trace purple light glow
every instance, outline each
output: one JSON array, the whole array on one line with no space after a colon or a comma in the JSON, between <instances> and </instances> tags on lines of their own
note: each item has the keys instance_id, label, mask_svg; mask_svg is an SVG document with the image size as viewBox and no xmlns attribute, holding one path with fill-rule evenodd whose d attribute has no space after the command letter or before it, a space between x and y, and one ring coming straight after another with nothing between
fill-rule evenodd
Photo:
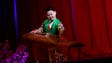
<instances>
[{"instance_id":1,"label":"purple light glow","mask_svg":"<svg viewBox=\"0 0 112 63\"><path fill-rule=\"evenodd\" d=\"M16 0L14 0L14 22L16 35L16 41L18 38L18 24L17 13Z\"/></svg>"},{"instance_id":2,"label":"purple light glow","mask_svg":"<svg viewBox=\"0 0 112 63\"><path fill-rule=\"evenodd\" d=\"M72 18L73 28L74 33L75 31L75 11L74 4L74 0L71 0L71 10ZM75 35L74 36L75 38Z\"/></svg>"},{"instance_id":3,"label":"purple light glow","mask_svg":"<svg viewBox=\"0 0 112 63\"><path fill-rule=\"evenodd\" d=\"M75 15L74 4L74 0L71 0L71 6L72 18L73 23L75 26L74 22L75 24L74 20L75 22L75 17L74 19Z\"/></svg>"}]
</instances>

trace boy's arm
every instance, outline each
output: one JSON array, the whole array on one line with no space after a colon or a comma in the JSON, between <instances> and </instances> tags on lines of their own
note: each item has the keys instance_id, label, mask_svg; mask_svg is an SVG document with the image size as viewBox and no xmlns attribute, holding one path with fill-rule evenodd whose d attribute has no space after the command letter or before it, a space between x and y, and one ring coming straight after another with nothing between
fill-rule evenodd
<instances>
[{"instance_id":1,"label":"boy's arm","mask_svg":"<svg viewBox=\"0 0 112 63\"><path fill-rule=\"evenodd\" d=\"M42 23L40 27L37 29L32 30L30 33L43 33L43 27L44 23Z\"/></svg>"},{"instance_id":2,"label":"boy's arm","mask_svg":"<svg viewBox=\"0 0 112 63\"><path fill-rule=\"evenodd\" d=\"M63 34L63 33L65 29L62 23L59 23L58 26L59 34L59 38L62 38Z\"/></svg>"}]
</instances>

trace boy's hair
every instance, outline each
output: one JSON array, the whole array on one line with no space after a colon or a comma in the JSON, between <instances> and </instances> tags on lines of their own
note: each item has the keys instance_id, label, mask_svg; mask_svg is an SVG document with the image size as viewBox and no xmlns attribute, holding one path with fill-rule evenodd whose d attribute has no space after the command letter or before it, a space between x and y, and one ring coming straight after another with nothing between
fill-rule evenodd
<instances>
[{"instance_id":1,"label":"boy's hair","mask_svg":"<svg viewBox=\"0 0 112 63\"><path fill-rule=\"evenodd\" d=\"M49 12L47 11L51 10L55 11L55 9L51 7L47 8L46 8L45 12Z\"/></svg>"}]
</instances>

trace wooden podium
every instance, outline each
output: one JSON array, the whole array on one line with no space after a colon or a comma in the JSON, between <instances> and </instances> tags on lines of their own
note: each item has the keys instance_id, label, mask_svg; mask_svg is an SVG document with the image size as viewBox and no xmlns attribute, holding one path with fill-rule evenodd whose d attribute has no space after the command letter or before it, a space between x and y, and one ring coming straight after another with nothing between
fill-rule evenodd
<instances>
[{"instance_id":1,"label":"wooden podium","mask_svg":"<svg viewBox=\"0 0 112 63\"><path fill-rule=\"evenodd\" d=\"M81 45L84 45L79 42L69 41L65 41L59 40L58 36L57 35L49 34L50 33L42 34L35 34L31 33L27 33L23 35L23 38L27 40L30 40L32 42L30 43L32 46L32 48L35 52L37 50L34 48L40 48L36 46L44 46L44 47L48 46L53 47L57 47L62 50L62 52L60 52L68 57L69 55L70 57L70 52L71 48L78 48L79 49L78 53L80 53L80 47L84 47ZM52 58L49 58L49 62L47 63L53 63L52 60ZM38 57L36 56L37 52L36 52L32 54L36 54L33 56ZM78 54L78 58L80 58L80 54ZM42 51L45 53L47 52ZM38 60L38 58L35 59ZM45 60L45 62L45 63L47 62ZM33 44L34 45L32 45L32 44ZM63 50L63 49L64 49L65 50ZM47 58L48 60L48 57ZM43 63L44 63L44 62L43 62Z\"/></svg>"}]
</instances>

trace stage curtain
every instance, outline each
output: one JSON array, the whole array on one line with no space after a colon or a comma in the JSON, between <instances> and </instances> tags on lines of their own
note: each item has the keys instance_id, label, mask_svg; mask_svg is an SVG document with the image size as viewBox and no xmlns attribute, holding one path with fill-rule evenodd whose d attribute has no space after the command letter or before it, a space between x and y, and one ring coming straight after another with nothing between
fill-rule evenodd
<instances>
[{"instance_id":1,"label":"stage curtain","mask_svg":"<svg viewBox=\"0 0 112 63\"><path fill-rule=\"evenodd\" d=\"M18 3L19 25L19 34L21 35L34 29L39 27L46 17L45 12L45 8L49 7L54 7L56 9L57 13L57 17L61 20L65 27L65 33L64 31L65 38L69 41L73 41L71 40L78 41L85 44L85 48L84 46L81 50L81 56L82 58L106 55L110 55L112 51L112 38L111 40L112 34L112 6L111 0L23 0L18 0L17 3ZM73 56L75 51L70 51L73 53L71 53ZM74 56L72 57L75 58Z\"/></svg>"}]
</instances>

